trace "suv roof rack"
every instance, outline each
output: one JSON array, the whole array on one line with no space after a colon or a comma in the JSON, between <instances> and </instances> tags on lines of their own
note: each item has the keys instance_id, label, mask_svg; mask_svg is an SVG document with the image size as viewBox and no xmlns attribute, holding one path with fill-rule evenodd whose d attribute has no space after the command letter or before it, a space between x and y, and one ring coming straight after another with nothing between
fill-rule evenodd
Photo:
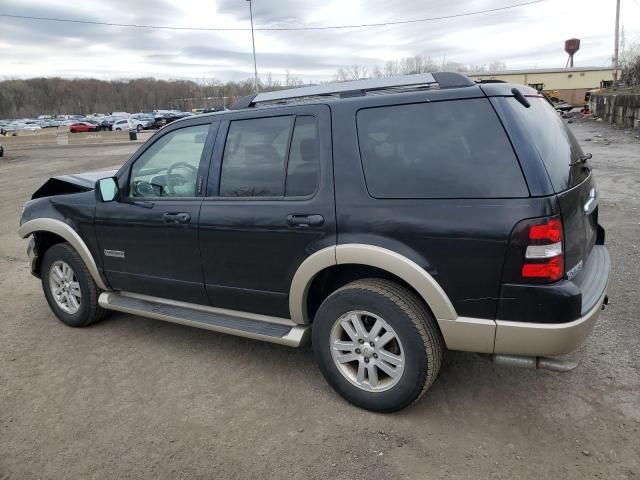
<instances>
[{"instance_id":1,"label":"suv roof rack","mask_svg":"<svg viewBox=\"0 0 640 480\"><path fill-rule=\"evenodd\" d=\"M471 86L475 84L469 78L462 74L451 72L437 72L433 73L427 73L332 83L268 92L245 96L237 101L231 108L232 110L248 108L260 104L264 105L317 100L323 98L345 98L373 93L387 93L408 91L429 88L453 88Z\"/></svg>"}]
</instances>

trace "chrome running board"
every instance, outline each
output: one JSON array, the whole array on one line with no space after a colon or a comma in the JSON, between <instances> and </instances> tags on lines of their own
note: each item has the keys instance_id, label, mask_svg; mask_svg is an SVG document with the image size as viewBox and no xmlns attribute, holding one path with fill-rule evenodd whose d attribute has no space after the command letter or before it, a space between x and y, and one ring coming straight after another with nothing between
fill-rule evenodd
<instances>
[{"instance_id":1,"label":"chrome running board","mask_svg":"<svg viewBox=\"0 0 640 480\"><path fill-rule=\"evenodd\" d=\"M123 292L103 292L99 298L99 304L102 308L213 331L294 347L302 345L308 338L310 331L310 325L299 325L288 319L281 318L217 308L153 297Z\"/></svg>"}]
</instances>

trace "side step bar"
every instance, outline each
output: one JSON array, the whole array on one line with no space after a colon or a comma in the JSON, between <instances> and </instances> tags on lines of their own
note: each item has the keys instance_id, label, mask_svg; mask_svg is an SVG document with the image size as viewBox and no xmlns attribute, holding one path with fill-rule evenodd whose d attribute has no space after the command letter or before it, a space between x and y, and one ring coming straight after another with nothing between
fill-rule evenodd
<instances>
[{"instance_id":1,"label":"side step bar","mask_svg":"<svg viewBox=\"0 0 640 480\"><path fill-rule=\"evenodd\" d=\"M103 292L99 298L99 305L105 309L117 311L218 332L294 347L300 346L308 339L310 332L310 326L297 324L287 319L199 305L147 296L122 292Z\"/></svg>"}]
</instances>

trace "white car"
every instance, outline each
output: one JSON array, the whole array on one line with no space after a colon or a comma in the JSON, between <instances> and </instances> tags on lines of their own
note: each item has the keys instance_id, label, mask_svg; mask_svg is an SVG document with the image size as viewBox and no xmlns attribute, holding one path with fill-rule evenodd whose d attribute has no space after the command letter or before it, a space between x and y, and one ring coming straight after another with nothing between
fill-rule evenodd
<instances>
[{"instance_id":1,"label":"white car","mask_svg":"<svg viewBox=\"0 0 640 480\"><path fill-rule=\"evenodd\" d=\"M120 119L115 121L112 128L113 131L117 131L136 130L139 132L146 128L149 128L149 122L144 120L140 120L132 118L127 119Z\"/></svg>"},{"instance_id":2,"label":"white car","mask_svg":"<svg viewBox=\"0 0 640 480\"><path fill-rule=\"evenodd\" d=\"M127 131L135 128L129 119L118 119L113 123L112 130L115 131Z\"/></svg>"},{"instance_id":3,"label":"white car","mask_svg":"<svg viewBox=\"0 0 640 480\"><path fill-rule=\"evenodd\" d=\"M41 126L33 124L28 124L21 122L13 122L4 127L4 130L9 132L14 131L34 131L41 130Z\"/></svg>"}]
</instances>

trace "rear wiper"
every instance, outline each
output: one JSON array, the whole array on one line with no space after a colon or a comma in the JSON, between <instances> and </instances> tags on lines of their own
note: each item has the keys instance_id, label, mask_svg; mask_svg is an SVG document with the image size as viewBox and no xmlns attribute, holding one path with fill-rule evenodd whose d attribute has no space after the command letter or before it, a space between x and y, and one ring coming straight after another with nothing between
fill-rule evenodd
<instances>
[{"instance_id":1,"label":"rear wiper","mask_svg":"<svg viewBox=\"0 0 640 480\"><path fill-rule=\"evenodd\" d=\"M591 153L587 153L582 155L576 160L569 163L569 166L573 166L577 165L581 163L585 163L588 160L592 158L592 154Z\"/></svg>"}]
</instances>

